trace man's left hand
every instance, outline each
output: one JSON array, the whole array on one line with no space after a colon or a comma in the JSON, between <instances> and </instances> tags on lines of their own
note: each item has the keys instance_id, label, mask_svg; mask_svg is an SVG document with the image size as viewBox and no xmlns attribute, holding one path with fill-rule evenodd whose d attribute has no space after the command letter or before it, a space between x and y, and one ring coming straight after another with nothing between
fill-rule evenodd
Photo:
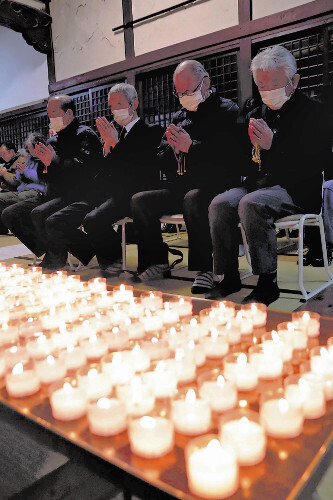
<instances>
[{"instance_id":1,"label":"man's left hand","mask_svg":"<svg viewBox=\"0 0 333 500\"><path fill-rule=\"evenodd\" d=\"M253 145L258 144L261 149L269 150L271 147L273 139L273 134L272 130L268 127L267 123L262 119L257 119L251 118L249 124L248 132L250 137L250 139Z\"/></svg>"},{"instance_id":2,"label":"man's left hand","mask_svg":"<svg viewBox=\"0 0 333 500\"><path fill-rule=\"evenodd\" d=\"M56 153L52 146L50 145L47 146L41 143L39 143L35 146L34 150L34 154L41 160L43 164L47 167L49 166L56 155Z\"/></svg>"},{"instance_id":3,"label":"man's left hand","mask_svg":"<svg viewBox=\"0 0 333 500\"><path fill-rule=\"evenodd\" d=\"M170 124L167 129L166 134L167 141L170 146L176 149L185 153L188 153L190 147L192 143L191 137L184 129L173 124Z\"/></svg>"},{"instance_id":4,"label":"man's left hand","mask_svg":"<svg viewBox=\"0 0 333 500\"><path fill-rule=\"evenodd\" d=\"M0 168L0 176L1 176L8 170L3 166L1 167Z\"/></svg>"}]
</instances>

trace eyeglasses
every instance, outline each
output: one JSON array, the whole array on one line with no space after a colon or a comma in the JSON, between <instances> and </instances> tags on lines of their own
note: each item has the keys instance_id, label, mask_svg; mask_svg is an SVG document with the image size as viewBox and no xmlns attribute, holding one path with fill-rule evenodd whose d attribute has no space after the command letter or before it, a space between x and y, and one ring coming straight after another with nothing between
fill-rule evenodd
<instances>
[{"instance_id":1,"label":"eyeglasses","mask_svg":"<svg viewBox=\"0 0 333 500\"><path fill-rule=\"evenodd\" d=\"M173 92L173 93L176 97L180 98L184 96L193 96L199 89L200 91L203 84L204 78L208 77L207 76L206 74L198 85L193 91L187 90L184 92L178 92L174 87Z\"/></svg>"}]
</instances>

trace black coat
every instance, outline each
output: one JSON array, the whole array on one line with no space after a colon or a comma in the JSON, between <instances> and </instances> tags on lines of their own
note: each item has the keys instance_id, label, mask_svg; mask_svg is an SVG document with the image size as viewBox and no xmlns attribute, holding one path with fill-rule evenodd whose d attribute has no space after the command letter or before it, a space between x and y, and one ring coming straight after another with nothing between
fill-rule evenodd
<instances>
[{"instance_id":1,"label":"black coat","mask_svg":"<svg viewBox=\"0 0 333 500\"><path fill-rule=\"evenodd\" d=\"M91 199L96 203L101 202L110 197L126 197L130 198L137 192L153 189L157 187L160 179L159 163L157 160L157 146L159 145L163 132L162 128L157 125L150 126L139 119L121 141L119 141L109 154L99 162L100 171L95 178L94 183L94 197Z\"/></svg>"},{"instance_id":2,"label":"black coat","mask_svg":"<svg viewBox=\"0 0 333 500\"><path fill-rule=\"evenodd\" d=\"M239 131L236 125L240 114L239 108L233 101L220 97L213 88L213 93L203 103L199 104L197 111L193 112L182 108L174 114L172 121L175 125L180 126L189 134L193 142L185 156L186 168L186 174L180 178L177 174L177 163L172 149L164 137L159 149L159 157L162 163L162 169L170 182L181 182L187 185L189 189L196 188L207 188L219 192L240 184L240 171L245 159L239 146Z\"/></svg>"},{"instance_id":3,"label":"black coat","mask_svg":"<svg viewBox=\"0 0 333 500\"><path fill-rule=\"evenodd\" d=\"M308 97L300 92L296 92L283 106L280 110L271 110L264 104L249 113L246 128L250 117L263 118L274 133L273 142L270 150L262 150L261 153L263 178L261 180L264 186L280 185L287 190L296 205L301 207L310 213L319 213L321 206L322 171L327 168L331 153L331 122L329 113L325 109L324 105ZM253 186L258 178L256 163L249 161L248 176L247 182L249 186ZM248 152L248 158L251 158L251 150L252 146L247 134Z\"/></svg>"},{"instance_id":4,"label":"black coat","mask_svg":"<svg viewBox=\"0 0 333 500\"><path fill-rule=\"evenodd\" d=\"M52 145L56 152L56 156L47 169L48 172L41 178L49 183L49 196L54 197L60 197L69 202L77 201L86 199L89 194L92 181L98 170L98 165L97 160L102 158L102 146L95 132L89 127L80 125L76 117L67 127L49 139L47 143Z\"/></svg>"}]
</instances>

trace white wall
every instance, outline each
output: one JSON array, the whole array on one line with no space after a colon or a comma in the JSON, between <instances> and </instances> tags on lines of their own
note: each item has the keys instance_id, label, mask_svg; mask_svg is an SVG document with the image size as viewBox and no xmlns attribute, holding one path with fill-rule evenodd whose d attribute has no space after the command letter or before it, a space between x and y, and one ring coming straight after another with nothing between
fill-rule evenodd
<instances>
[{"instance_id":1,"label":"white wall","mask_svg":"<svg viewBox=\"0 0 333 500\"><path fill-rule=\"evenodd\" d=\"M58 81L115 63L125 59L124 36L122 31L116 33L112 32L112 28L123 24L122 7L122 0L52 0L50 4L50 10L53 21L52 25L56 79Z\"/></svg>"},{"instance_id":2,"label":"white wall","mask_svg":"<svg viewBox=\"0 0 333 500\"><path fill-rule=\"evenodd\" d=\"M38 52L32 47L25 42L21 34L4 27L0 26L0 59L1 63L0 74L0 111L30 103L48 97L48 80L47 59L46 55Z\"/></svg>"},{"instance_id":3,"label":"white wall","mask_svg":"<svg viewBox=\"0 0 333 500\"><path fill-rule=\"evenodd\" d=\"M302 5L310 2L314 0L252 0L252 11L253 19L259 18L279 12L285 10L301 5Z\"/></svg>"},{"instance_id":4,"label":"white wall","mask_svg":"<svg viewBox=\"0 0 333 500\"><path fill-rule=\"evenodd\" d=\"M177 9L153 19L134 25L134 31L135 53L137 55L174 44L223 29L238 24L238 0L202 0L193 4L189 4L186 8ZM173 5L179 4L181 0L132 0L133 10L133 20L137 19L151 13L157 12Z\"/></svg>"}]
</instances>

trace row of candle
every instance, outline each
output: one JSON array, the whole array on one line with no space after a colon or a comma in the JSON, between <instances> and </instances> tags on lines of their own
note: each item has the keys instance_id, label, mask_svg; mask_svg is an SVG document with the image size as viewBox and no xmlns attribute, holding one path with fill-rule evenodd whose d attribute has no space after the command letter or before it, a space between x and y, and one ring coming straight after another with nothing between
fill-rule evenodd
<instances>
[{"instance_id":1,"label":"row of candle","mask_svg":"<svg viewBox=\"0 0 333 500\"><path fill-rule=\"evenodd\" d=\"M72 420L86 414L91 432L101 435L113 435L127 428L132 451L144 457L160 456L172 450L175 431L193 436L212 430L212 413L222 413L243 403L236 392L256 389L259 380L275 380L283 375L285 365L293 360L295 351L304 353L308 345L308 338L319 336L319 317L311 313L295 314L289 324L281 324L277 330L262 336L262 344L257 345L259 335L252 329L266 324L266 310L259 305L251 305L236 314L235 304L223 301L200 313L198 318L189 317L192 311L190 301L177 298L165 305L159 292L150 292L137 299L130 287L121 286L110 293L106 292L104 280L93 280L81 287L78 280L59 273L47 279L36 271L30 281L46 295L54 306L54 315L46 315L44 324L36 315L38 300L27 309L35 314L27 328L19 327L20 339L25 339L25 345L6 346L0 357L0 375L6 375L7 390L10 395L10 380L28 371L30 357L35 363L30 368L34 375L34 392L38 391L41 383L50 384L54 378L43 379L40 368L44 362L49 375L58 361L67 371L55 370L57 383L50 386L49 397L54 417L61 420ZM325 411L325 399L331 399L331 343L323 351L311 350L311 361L300 366L303 373L297 380L287 377L284 391L272 397L262 396L259 415L238 416L230 413L224 426L220 421L220 435L204 436L189 443L186 453L189 486L194 493L211 498L229 496L238 486L238 465L257 463L264 458L266 446L265 434L292 438L302 431L304 418L319 418ZM15 283L10 286L7 298L16 297L15 287L29 288L19 268L4 271L0 264L0 289L3 275L12 275ZM306 406L310 389L316 392L321 382L325 396L321 410L316 411ZM206 359L223 359L223 371L217 369L197 375L197 368L205 363ZM161 398L169 398L171 402L170 416L164 411L158 415L155 401ZM238 435L243 437L239 450L248 450L248 459L237 456L237 444L229 442ZM253 345L247 354L238 352L242 341L250 336ZM66 373L98 359L100 364L85 366L77 371L75 379L63 379ZM177 386L197 380L198 394L191 389L177 390ZM28 318L21 303L12 318ZM54 293L49 291L60 284L71 293ZM44 357L40 357L40 349L34 350L35 345L44 344ZM106 344L106 350L93 349L101 342ZM186 303L183 313L171 314ZM0 313L4 313L6 303L1 301ZM43 334L34 328L42 324ZM19 391L14 396L28 395Z\"/></svg>"}]
</instances>

